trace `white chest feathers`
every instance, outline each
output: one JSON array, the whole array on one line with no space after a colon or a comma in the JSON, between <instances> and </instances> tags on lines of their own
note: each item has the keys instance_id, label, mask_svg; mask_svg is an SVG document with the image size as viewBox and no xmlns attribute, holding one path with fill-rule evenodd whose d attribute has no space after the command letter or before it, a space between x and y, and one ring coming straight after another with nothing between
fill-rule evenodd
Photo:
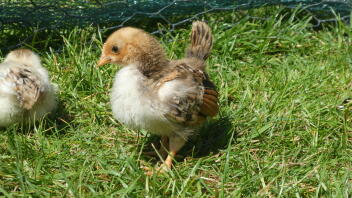
<instances>
[{"instance_id":1,"label":"white chest feathers","mask_svg":"<svg viewBox=\"0 0 352 198\"><path fill-rule=\"evenodd\" d=\"M164 116L164 111L162 106L158 98L152 99L147 96L149 89L143 86L143 82L147 81L146 79L135 66L131 65L123 68L118 71L115 78L111 94L111 102L113 114L116 119L126 125L132 128L139 129L145 129L152 133L161 135L165 135L170 134L173 130L170 124Z\"/></svg>"}]
</instances>

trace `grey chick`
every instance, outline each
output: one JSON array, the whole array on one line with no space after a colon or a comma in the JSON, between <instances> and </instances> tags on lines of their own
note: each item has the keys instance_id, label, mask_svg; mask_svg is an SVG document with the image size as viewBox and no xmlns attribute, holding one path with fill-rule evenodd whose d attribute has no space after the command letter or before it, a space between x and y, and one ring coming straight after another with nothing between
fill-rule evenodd
<instances>
[{"instance_id":1,"label":"grey chick","mask_svg":"<svg viewBox=\"0 0 352 198\"><path fill-rule=\"evenodd\" d=\"M56 96L57 86L52 84L49 79L48 71L42 66L39 56L30 50L26 49L16 49L18 50L11 51L0 65L0 127L4 127L17 122L31 122L42 118L47 114L55 109L57 105Z\"/></svg>"}]
</instances>

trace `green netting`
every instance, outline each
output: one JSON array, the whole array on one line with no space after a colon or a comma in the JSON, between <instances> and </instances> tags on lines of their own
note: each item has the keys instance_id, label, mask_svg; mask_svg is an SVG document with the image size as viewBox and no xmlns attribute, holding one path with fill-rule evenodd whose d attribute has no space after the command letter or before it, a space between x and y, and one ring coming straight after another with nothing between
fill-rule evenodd
<instances>
[{"instance_id":1,"label":"green netting","mask_svg":"<svg viewBox=\"0 0 352 198\"><path fill-rule=\"evenodd\" d=\"M312 13L314 20L314 25L318 26L323 22L336 20L336 16L339 16L346 21L350 22L350 14L352 10L352 0L233 0L210 0L206 1L200 0L0 0L0 51L5 51L20 47L28 43L34 44L35 43L42 47L47 47L49 39L41 39L40 42L34 41L39 32L42 38L49 32L60 32L60 30L69 30L74 27L83 27L93 25L99 25L101 31L112 30L125 25L133 25L144 28L148 28L148 31L155 33L160 32L155 24L160 23L169 26L168 31L171 31L180 25L194 20L194 19L211 12L219 13L227 11L236 12L267 6L280 5L291 8L300 7ZM257 17L247 15L245 17Z\"/></svg>"},{"instance_id":2,"label":"green netting","mask_svg":"<svg viewBox=\"0 0 352 198\"><path fill-rule=\"evenodd\" d=\"M352 4L351 0L239 0L235 1L225 0L211 0L207 1L193 0L177 0L173 1L167 0L154 0L150 1L144 0L77 0L72 1L64 0L2 0L0 8L0 26L2 29L7 28L38 27L44 29L49 29L76 26L82 26L94 24L104 25L107 27L115 28L121 26L127 22L140 19L151 18L157 18L173 26L176 26L189 20L194 16L200 15L209 12L255 8L270 5L284 5L290 7L295 7L299 5L315 13L316 19L320 22L333 19L332 9L342 17L347 19L352 9ZM177 17L178 21L172 20Z\"/></svg>"}]
</instances>

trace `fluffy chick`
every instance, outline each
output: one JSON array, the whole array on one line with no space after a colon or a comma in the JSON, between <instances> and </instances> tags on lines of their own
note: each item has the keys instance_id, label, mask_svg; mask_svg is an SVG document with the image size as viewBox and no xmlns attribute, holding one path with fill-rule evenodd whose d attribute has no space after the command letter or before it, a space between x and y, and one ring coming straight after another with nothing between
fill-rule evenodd
<instances>
[{"instance_id":1,"label":"fluffy chick","mask_svg":"<svg viewBox=\"0 0 352 198\"><path fill-rule=\"evenodd\" d=\"M49 78L48 71L42 67L39 56L30 50L26 49L16 49L18 50L11 51L0 65L0 127L4 127L17 122L28 122L40 119L41 118L48 113L54 110L57 104L56 101L56 87L51 84Z\"/></svg>"},{"instance_id":2,"label":"fluffy chick","mask_svg":"<svg viewBox=\"0 0 352 198\"><path fill-rule=\"evenodd\" d=\"M205 71L205 61L209 55L212 47L212 36L211 31L206 23L197 21L192 24L191 44L186 51L186 58L178 60L168 60L159 42L151 35L140 29L129 27L122 28L110 35L104 44L98 66L104 65L108 63L118 64L123 67L116 74L111 94L111 103L114 117L123 124L135 129L145 129L154 134L162 136L162 147L168 148L167 157L162 166L162 170L169 170L172 165L172 159L183 146L190 135L194 134L199 126L203 123L208 116L215 116L218 112L218 94L214 85L210 80ZM160 152L164 152L163 148Z\"/></svg>"}]
</instances>

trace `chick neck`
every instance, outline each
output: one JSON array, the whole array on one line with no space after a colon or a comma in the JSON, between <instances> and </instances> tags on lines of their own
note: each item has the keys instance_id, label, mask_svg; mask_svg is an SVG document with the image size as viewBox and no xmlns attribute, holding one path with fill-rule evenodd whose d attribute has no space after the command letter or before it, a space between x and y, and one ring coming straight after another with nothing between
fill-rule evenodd
<instances>
[{"instance_id":1,"label":"chick neck","mask_svg":"<svg viewBox=\"0 0 352 198\"><path fill-rule=\"evenodd\" d=\"M169 63L169 61L166 57L165 53L160 49L161 50L155 50L151 51L148 53L144 53L140 56L137 64L138 66L139 71L146 77L153 80L157 80L161 77L164 72L168 67Z\"/></svg>"}]
</instances>

